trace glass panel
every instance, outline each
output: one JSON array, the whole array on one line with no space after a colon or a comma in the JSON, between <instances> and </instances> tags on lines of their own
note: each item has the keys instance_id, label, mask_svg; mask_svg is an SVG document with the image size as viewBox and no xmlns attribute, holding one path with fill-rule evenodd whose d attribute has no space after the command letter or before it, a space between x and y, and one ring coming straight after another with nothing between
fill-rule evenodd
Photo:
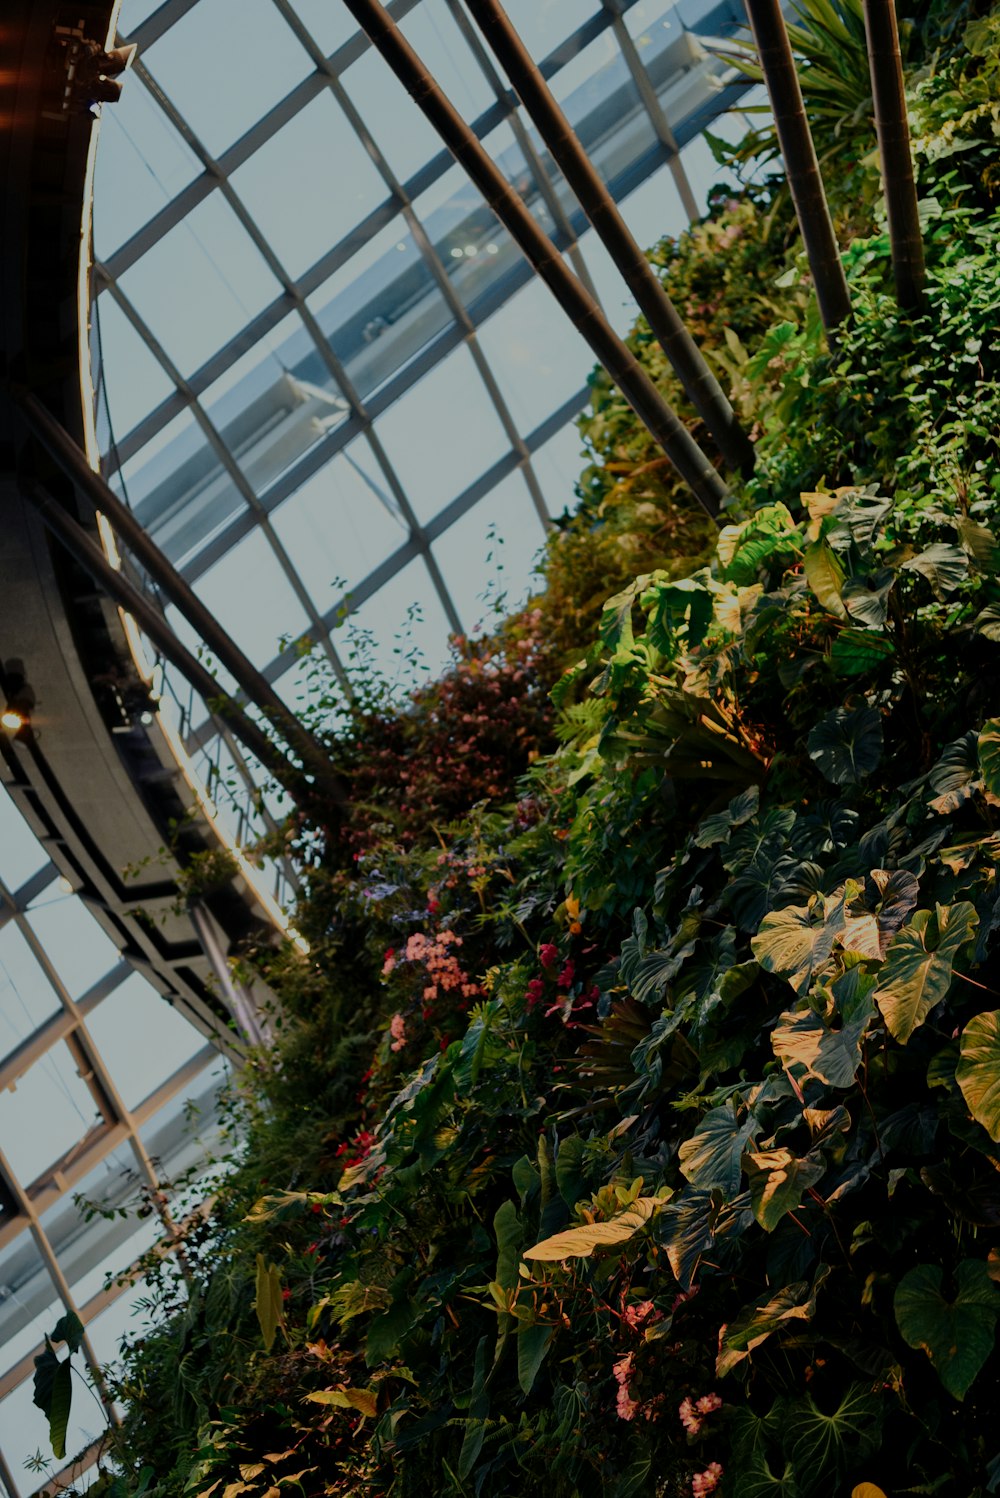
<instances>
[{"instance_id":1,"label":"glass panel","mask_svg":"<svg viewBox=\"0 0 1000 1498\"><path fill-rule=\"evenodd\" d=\"M408 530L398 515L386 483L365 441L359 438L308 481L272 515L272 525L322 615L338 601L344 586L358 583L406 540Z\"/></svg>"},{"instance_id":2,"label":"glass panel","mask_svg":"<svg viewBox=\"0 0 1000 1498\"><path fill-rule=\"evenodd\" d=\"M593 229L587 229L578 242L607 321L620 335L624 335L634 323L638 310L634 297L611 256ZM588 362L595 362L592 354L586 359L577 364L578 377L588 368ZM572 269L572 263L564 256L567 265ZM568 396L571 392L570 387L563 393Z\"/></svg>"},{"instance_id":3,"label":"glass panel","mask_svg":"<svg viewBox=\"0 0 1000 1498\"><path fill-rule=\"evenodd\" d=\"M376 427L396 471L405 474L409 497L419 518L427 521L509 449L509 443L467 347L458 348L379 418Z\"/></svg>"},{"instance_id":4,"label":"glass panel","mask_svg":"<svg viewBox=\"0 0 1000 1498\"><path fill-rule=\"evenodd\" d=\"M148 1297L150 1291L143 1280L123 1290L119 1297L87 1326L96 1359L103 1365L115 1362L119 1356L121 1340L125 1334L137 1335L143 1323L143 1314L139 1303Z\"/></svg>"},{"instance_id":5,"label":"glass panel","mask_svg":"<svg viewBox=\"0 0 1000 1498\"><path fill-rule=\"evenodd\" d=\"M29 907L28 918L46 953L73 999L81 996L120 961L120 952L77 896L53 891L42 896Z\"/></svg>"},{"instance_id":6,"label":"glass panel","mask_svg":"<svg viewBox=\"0 0 1000 1498\"><path fill-rule=\"evenodd\" d=\"M477 335L506 401L522 433L536 428L579 386L594 357L587 344L567 318L544 283L534 279L480 328Z\"/></svg>"},{"instance_id":7,"label":"glass panel","mask_svg":"<svg viewBox=\"0 0 1000 1498\"><path fill-rule=\"evenodd\" d=\"M607 182L613 182L652 146L656 144L655 132L624 59L611 32L603 33L552 80L552 87L593 164Z\"/></svg>"},{"instance_id":8,"label":"glass panel","mask_svg":"<svg viewBox=\"0 0 1000 1498\"><path fill-rule=\"evenodd\" d=\"M338 652L348 662L356 649L358 665L363 669L367 663L403 693L439 671L447 658L448 622L428 571L422 559L415 559L350 617L342 632L334 636ZM359 635L372 635L370 644L360 639Z\"/></svg>"},{"instance_id":9,"label":"glass panel","mask_svg":"<svg viewBox=\"0 0 1000 1498\"><path fill-rule=\"evenodd\" d=\"M453 286L466 307L472 306L513 270L518 270L523 264L522 254L500 222L484 203L453 226L449 225L439 248ZM551 236L555 227L547 206L510 125L505 122L484 139L484 147L509 183L513 184L543 231Z\"/></svg>"},{"instance_id":10,"label":"glass panel","mask_svg":"<svg viewBox=\"0 0 1000 1498\"><path fill-rule=\"evenodd\" d=\"M164 1235L164 1225L160 1216L147 1204L139 1209L145 1216L138 1222L132 1213L125 1219L116 1216L111 1222L95 1218L88 1227L97 1231L91 1251L92 1265L73 1285L73 1294L81 1307L105 1288L108 1277L123 1274L156 1244ZM106 1361L115 1354L95 1345L95 1354L101 1362ZM133 1293L125 1290L122 1301L127 1307ZM108 1313L102 1312L99 1321Z\"/></svg>"},{"instance_id":11,"label":"glass panel","mask_svg":"<svg viewBox=\"0 0 1000 1498\"><path fill-rule=\"evenodd\" d=\"M280 640L284 636L299 637L308 627L308 618L283 572L265 533L258 527L197 580L197 593L213 611L223 627L238 638L241 648L256 666L264 666L278 653ZM252 591L253 606L248 608L248 590Z\"/></svg>"},{"instance_id":12,"label":"glass panel","mask_svg":"<svg viewBox=\"0 0 1000 1498\"><path fill-rule=\"evenodd\" d=\"M11 924L0 931L0 1055L8 1053L61 1007L58 996L36 960L25 937ZM0 1106L6 1095L0 1093Z\"/></svg>"},{"instance_id":13,"label":"glass panel","mask_svg":"<svg viewBox=\"0 0 1000 1498\"><path fill-rule=\"evenodd\" d=\"M0 785L0 847L2 854L0 865L0 878L14 892L47 863L48 859L41 845L20 814L8 792Z\"/></svg>"},{"instance_id":14,"label":"glass panel","mask_svg":"<svg viewBox=\"0 0 1000 1498\"><path fill-rule=\"evenodd\" d=\"M288 273L296 278L341 239L387 197L387 188L339 106L327 90L313 100L233 174L233 186L254 217Z\"/></svg>"},{"instance_id":15,"label":"glass panel","mask_svg":"<svg viewBox=\"0 0 1000 1498\"><path fill-rule=\"evenodd\" d=\"M0 1252L0 1371L6 1371L42 1343L44 1335L51 1332L61 1313L57 1292L33 1236L26 1228Z\"/></svg>"},{"instance_id":16,"label":"glass panel","mask_svg":"<svg viewBox=\"0 0 1000 1498\"><path fill-rule=\"evenodd\" d=\"M623 215L638 243L644 248L650 248L666 235L677 236L688 227L688 219L673 176L668 165L663 165L619 205Z\"/></svg>"},{"instance_id":17,"label":"glass panel","mask_svg":"<svg viewBox=\"0 0 1000 1498\"><path fill-rule=\"evenodd\" d=\"M167 373L109 293L105 292L95 300L92 315L99 332L100 367L107 397L111 427L116 438L121 439L173 392L174 386Z\"/></svg>"},{"instance_id":18,"label":"glass panel","mask_svg":"<svg viewBox=\"0 0 1000 1498\"><path fill-rule=\"evenodd\" d=\"M505 0L505 9L535 60L542 60L600 8L598 0Z\"/></svg>"},{"instance_id":19,"label":"glass panel","mask_svg":"<svg viewBox=\"0 0 1000 1498\"><path fill-rule=\"evenodd\" d=\"M87 1027L115 1081L125 1106L131 1110L206 1044L205 1038L137 973L120 985L88 1016Z\"/></svg>"},{"instance_id":20,"label":"glass panel","mask_svg":"<svg viewBox=\"0 0 1000 1498\"><path fill-rule=\"evenodd\" d=\"M646 49L658 50L662 44L662 31L672 32L671 39L677 34L682 24L676 12L675 0L638 0L624 14L625 25L634 40L641 57Z\"/></svg>"},{"instance_id":21,"label":"glass panel","mask_svg":"<svg viewBox=\"0 0 1000 1498\"><path fill-rule=\"evenodd\" d=\"M423 0L400 21L400 28L439 86L467 121L472 122L495 100L485 76L478 66L444 0Z\"/></svg>"},{"instance_id":22,"label":"glass panel","mask_svg":"<svg viewBox=\"0 0 1000 1498\"><path fill-rule=\"evenodd\" d=\"M258 313L281 293L281 288L232 210L217 191L197 206L119 279L122 290L183 375L190 375Z\"/></svg>"},{"instance_id":23,"label":"glass panel","mask_svg":"<svg viewBox=\"0 0 1000 1498\"><path fill-rule=\"evenodd\" d=\"M443 149L442 141L435 130L395 76L388 64L374 48L368 48L356 62L341 75L344 87L361 114L396 178L402 183Z\"/></svg>"},{"instance_id":24,"label":"glass panel","mask_svg":"<svg viewBox=\"0 0 1000 1498\"><path fill-rule=\"evenodd\" d=\"M434 542L434 552L450 594L470 636L496 624L497 615L515 609L539 583L532 575L539 550L544 541L543 529L522 474L517 471L494 487L484 498Z\"/></svg>"},{"instance_id":25,"label":"glass panel","mask_svg":"<svg viewBox=\"0 0 1000 1498\"><path fill-rule=\"evenodd\" d=\"M331 4L329 0L292 0L293 6L308 29L314 41L328 56L344 44L358 29L355 22L344 6Z\"/></svg>"},{"instance_id":26,"label":"glass panel","mask_svg":"<svg viewBox=\"0 0 1000 1498\"><path fill-rule=\"evenodd\" d=\"M64 1044L60 1042L50 1050L20 1078L13 1089L0 1093L0 1134L8 1161L23 1184L30 1184L49 1166L72 1148L101 1120L93 1098L77 1071L75 1062Z\"/></svg>"},{"instance_id":27,"label":"glass panel","mask_svg":"<svg viewBox=\"0 0 1000 1498\"><path fill-rule=\"evenodd\" d=\"M138 518L171 561L182 568L232 520L245 511L246 504L230 473L189 410L176 418L125 465L123 470L129 501Z\"/></svg>"},{"instance_id":28,"label":"glass panel","mask_svg":"<svg viewBox=\"0 0 1000 1498\"><path fill-rule=\"evenodd\" d=\"M583 451L582 439L574 424L569 423L532 455L532 463L548 508L553 517L557 517L574 504L574 488L588 460ZM586 405L585 396L580 405Z\"/></svg>"},{"instance_id":29,"label":"glass panel","mask_svg":"<svg viewBox=\"0 0 1000 1498\"><path fill-rule=\"evenodd\" d=\"M160 1180L173 1180L192 1167L203 1167L218 1150L220 1127L216 1114L218 1096L226 1076L225 1064L217 1057L179 1094L169 1100L138 1132Z\"/></svg>"},{"instance_id":30,"label":"glass panel","mask_svg":"<svg viewBox=\"0 0 1000 1498\"><path fill-rule=\"evenodd\" d=\"M122 97L115 107L102 113L95 173L94 237L97 256L105 260L201 172L203 166L165 116L137 75L130 73L125 76Z\"/></svg>"},{"instance_id":31,"label":"glass panel","mask_svg":"<svg viewBox=\"0 0 1000 1498\"><path fill-rule=\"evenodd\" d=\"M313 69L309 57L269 0L201 0L144 54L144 62L209 152L216 156L239 137ZM238 55L238 66L220 65L223 59L234 57Z\"/></svg>"},{"instance_id":32,"label":"glass panel","mask_svg":"<svg viewBox=\"0 0 1000 1498\"><path fill-rule=\"evenodd\" d=\"M260 496L317 443L343 422L349 410L300 317L292 314L236 361L205 393L202 404L255 492Z\"/></svg>"},{"instance_id":33,"label":"glass panel","mask_svg":"<svg viewBox=\"0 0 1000 1498\"><path fill-rule=\"evenodd\" d=\"M119 32L122 37L130 37L138 27L142 23L164 4L166 0L123 0L119 20Z\"/></svg>"},{"instance_id":34,"label":"glass panel","mask_svg":"<svg viewBox=\"0 0 1000 1498\"><path fill-rule=\"evenodd\" d=\"M452 322L452 315L431 270L418 249L402 217L398 217L308 298L308 303L362 401L394 375Z\"/></svg>"},{"instance_id":35,"label":"glass panel","mask_svg":"<svg viewBox=\"0 0 1000 1498\"><path fill-rule=\"evenodd\" d=\"M75 1301L81 1307L103 1287L107 1272L121 1272L155 1241L161 1230L161 1219L144 1206L136 1160L126 1145L106 1156L92 1172L44 1213L40 1223L58 1258L59 1265L72 1290ZM133 1210L141 1207L144 1215L138 1224ZM118 1216L117 1208L129 1208L128 1217Z\"/></svg>"}]
</instances>

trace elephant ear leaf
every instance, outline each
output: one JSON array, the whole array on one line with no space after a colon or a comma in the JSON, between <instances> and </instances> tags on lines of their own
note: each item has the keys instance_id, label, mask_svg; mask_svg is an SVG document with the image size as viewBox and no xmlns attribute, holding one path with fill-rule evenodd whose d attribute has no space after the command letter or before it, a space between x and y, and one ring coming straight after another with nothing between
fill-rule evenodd
<instances>
[{"instance_id":1,"label":"elephant ear leaf","mask_svg":"<svg viewBox=\"0 0 1000 1498\"><path fill-rule=\"evenodd\" d=\"M995 1142L1000 1142L1000 1011L990 1011L975 1016L965 1028L960 1040L960 1056L955 1071L955 1076L973 1118L983 1126Z\"/></svg>"},{"instance_id":2,"label":"elephant ear leaf","mask_svg":"<svg viewBox=\"0 0 1000 1498\"><path fill-rule=\"evenodd\" d=\"M956 1291L953 1299L947 1299L942 1289L943 1271L938 1265L917 1265L902 1278L896 1290L894 1308L899 1331L910 1346L926 1352L947 1392L961 1402L994 1348L996 1318L1000 1312L1000 1292L991 1281L985 1261L966 1260L959 1264L955 1275Z\"/></svg>"},{"instance_id":3,"label":"elephant ear leaf","mask_svg":"<svg viewBox=\"0 0 1000 1498\"><path fill-rule=\"evenodd\" d=\"M530 1260L556 1261L589 1256L599 1249L615 1247L629 1240L646 1225L662 1203L659 1198L640 1197L629 1205L625 1210L606 1222L586 1224L570 1228L547 1239L524 1251L523 1258Z\"/></svg>"},{"instance_id":4,"label":"elephant ear leaf","mask_svg":"<svg viewBox=\"0 0 1000 1498\"><path fill-rule=\"evenodd\" d=\"M935 914L919 910L910 923L897 933L888 947L875 997L889 1031L901 1044L905 1044L931 1011L946 995L952 982L954 963L962 946L970 940L979 920L976 910L970 902L959 902L952 906L938 906Z\"/></svg>"},{"instance_id":5,"label":"elephant ear leaf","mask_svg":"<svg viewBox=\"0 0 1000 1498\"><path fill-rule=\"evenodd\" d=\"M809 754L826 778L838 785L855 785L871 774L880 762L883 744L881 718L877 709L867 705L853 710L839 708L827 714L809 733L807 744Z\"/></svg>"},{"instance_id":6,"label":"elephant ear leaf","mask_svg":"<svg viewBox=\"0 0 1000 1498\"><path fill-rule=\"evenodd\" d=\"M979 766L985 791L988 797L1000 798L1000 719L990 719L984 725L978 736L977 746Z\"/></svg>"},{"instance_id":7,"label":"elephant ear leaf","mask_svg":"<svg viewBox=\"0 0 1000 1498\"><path fill-rule=\"evenodd\" d=\"M707 1113L691 1137L680 1144L680 1170L689 1182L703 1190L719 1189L728 1200L738 1193L742 1173L741 1158L760 1128L751 1115L740 1123L730 1102Z\"/></svg>"},{"instance_id":8,"label":"elephant ear leaf","mask_svg":"<svg viewBox=\"0 0 1000 1498\"><path fill-rule=\"evenodd\" d=\"M62 1460L67 1452L65 1447L72 1396L72 1373L69 1355L62 1361L55 1354L50 1339L46 1337L44 1351L34 1359L33 1403L42 1411L48 1421L50 1442L54 1456Z\"/></svg>"}]
</instances>

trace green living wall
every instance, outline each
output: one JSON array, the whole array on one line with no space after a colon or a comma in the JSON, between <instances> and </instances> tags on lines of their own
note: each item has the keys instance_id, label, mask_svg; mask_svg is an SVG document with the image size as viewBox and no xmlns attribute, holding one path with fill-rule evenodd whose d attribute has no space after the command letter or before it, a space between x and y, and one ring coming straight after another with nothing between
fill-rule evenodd
<instances>
[{"instance_id":1,"label":"green living wall","mask_svg":"<svg viewBox=\"0 0 1000 1498\"><path fill-rule=\"evenodd\" d=\"M803 79L848 274L855 315L833 350L823 338L790 206L765 132L731 155L756 184L719 194L706 221L652 251L654 264L754 436L758 460L718 531L696 512L628 408L601 374L581 429L590 464L546 551L539 594L485 640L458 643L448 672L399 703L362 667L351 727L332 744L355 798L347 821L297 820L286 831L309 887L296 918L310 951L256 956L282 1000L273 1044L255 1057L232 1101L234 1147L210 1214L187 1228L183 1267L150 1267L150 1313L113 1376L127 1417L109 1441L103 1486L121 1495L579 1495L753 1498L930 1493L957 1498L1000 1491L996 1325L1000 1312L1000 889L1000 465L1000 13L970 6L923 9L909 25L909 97L928 270L926 311L898 313L882 214L860 19L855 0L809 0ZM643 324L631 342L667 393L686 408ZM318 671L309 716L322 732L336 695Z\"/></svg>"}]
</instances>

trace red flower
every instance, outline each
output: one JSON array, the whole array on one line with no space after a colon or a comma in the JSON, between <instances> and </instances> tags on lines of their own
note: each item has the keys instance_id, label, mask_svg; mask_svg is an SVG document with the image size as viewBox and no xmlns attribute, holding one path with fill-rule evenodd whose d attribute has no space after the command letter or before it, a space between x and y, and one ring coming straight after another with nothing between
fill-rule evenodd
<instances>
[{"instance_id":1,"label":"red flower","mask_svg":"<svg viewBox=\"0 0 1000 1498\"><path fill-rule=\"evenodd\" d=\"M543 943L539 950L539 959L542 966L546 971L555 966L559 956L557 947L552 943Z\"/></svg>"},{"instance_id":2,"label":"red flower","mask_svg":"<svg viewBox=\"0 0 1000 1498\"><path fill-rule=\"evenodd\" d=\"M535 1007L544 998L544 984L542 978L534 978L528 982L526 998L528 1007L531 1008Z\"/></svg>"}]
</instances>

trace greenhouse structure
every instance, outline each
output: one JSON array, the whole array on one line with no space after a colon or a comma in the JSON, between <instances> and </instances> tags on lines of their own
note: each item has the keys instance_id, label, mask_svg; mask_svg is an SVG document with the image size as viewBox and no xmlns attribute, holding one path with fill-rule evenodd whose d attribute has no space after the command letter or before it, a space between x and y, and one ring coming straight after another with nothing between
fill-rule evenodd
<instances>
[{"instance_id":1,"label":"greenhouse structure","mask_svg":"<svg viewBox=\"0 0 1000 1498\"><path fill-rule=\"evenodd\" d=\"M1000 1487L1000 736L1000 6L983 0L10 0L0 18L3 358L0 437L0 1498L320 1498L709 1498L986 1498Z\"/></svg>"}]
</instances>

